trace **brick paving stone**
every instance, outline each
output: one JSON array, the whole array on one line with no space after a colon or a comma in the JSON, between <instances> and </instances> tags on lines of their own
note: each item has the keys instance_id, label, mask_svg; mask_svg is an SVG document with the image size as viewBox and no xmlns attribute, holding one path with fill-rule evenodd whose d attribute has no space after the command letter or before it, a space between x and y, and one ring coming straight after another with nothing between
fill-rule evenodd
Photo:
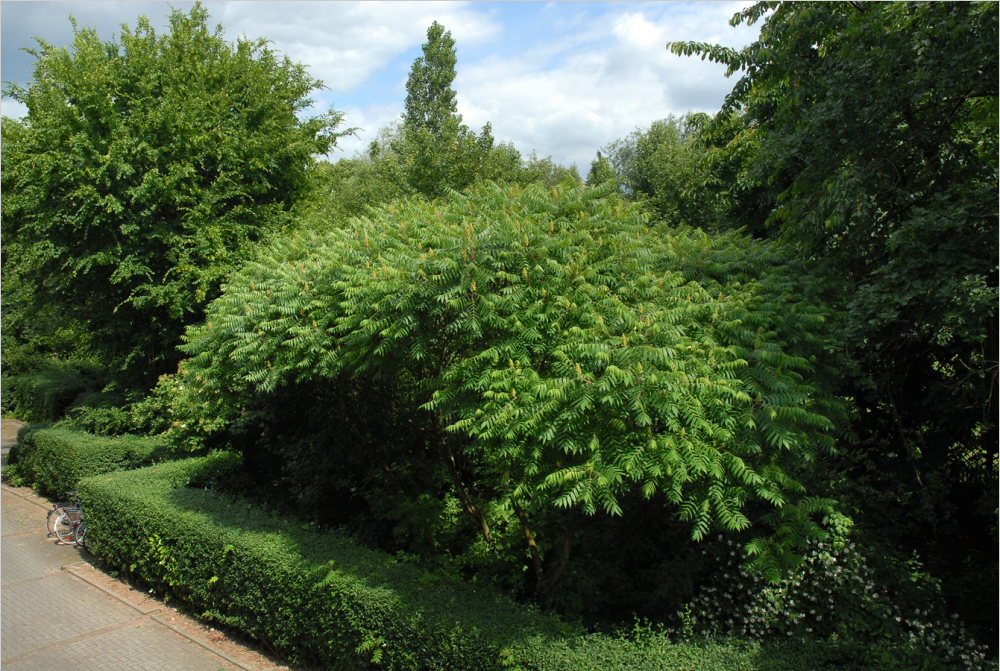
<instances>
[{"instance_id":1,"label":"brick paving stone","mask_svg":"<svg viewBox=\"0 0 1000 671\"><path fill-rule=\"evenodd\" d=\"M136 671L230 671L239 668L146 618L139 628L131 625L44 650L34 655L4 665L4 671Z\"/></svg>"},{"instance_id":2,"label":"brick paving stone","mask_svg":"<svg viewBox=\"0 0 1000 671\"><path fill-rule=\"evenodd\" d=\"M5 498L0 505L0 533L7 535L37 530L45 530L46 510L38 506L17 498L11 501Z\"/></svg>"},{"instance_id":3,"label":"brick paving stone","mask_svg":"<svg viewBox=\"0 0 1000 671\"><path fill-rule=\"evenodd\" d=\"M40 579L6 585L0 593L0 606L4 615L0 622L0 659L9 659L90 632L135 619L139 614L133 609L98 590L65 573L56 573Z\"/></svg>"},{"instance_id":4,"label":"brick paving stone","mask_svg":"<svg viewBox=\"0 0 1000 671\"><path fill-rule=\"evenodd\" d=\"M3 538L0 559L2 566L0 573L0 583L5 587L11 584L56 573L61 567L83 561L88 555L81 549L74 546L57 544L55 540L46 538L44 532L27 534L20 536L7 536Z\"/></svg>"}]
</instances>

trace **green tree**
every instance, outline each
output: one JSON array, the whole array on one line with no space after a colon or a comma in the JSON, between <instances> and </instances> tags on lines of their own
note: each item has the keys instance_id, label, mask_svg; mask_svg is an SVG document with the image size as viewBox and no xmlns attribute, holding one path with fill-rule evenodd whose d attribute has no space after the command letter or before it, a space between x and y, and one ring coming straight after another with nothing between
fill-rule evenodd
<instances>
[{"instance_id":1,"label":"green tree","mask_svg":"<svg viewBox=\"0 0 1000 671\"><path fill-rule=\"evenodd\" d=\"M528 540L535 592L544 603L567 565L574 535L573 514L622 514L622 496L664 497L700 539L712 528L752 529L760 536L747 546L773 577L806 538L824 534L813 514L833 514L831 501L807 496L796 479L830 448L841 405L829 392L833 343L825 336L828 314L813 302L817 284L768 245L730 235L714 239L694 230L650 230L642 209L609 196L614 185L592 190L569 184L549 190L485 184L431 203L421 199L398 201L323 236L302 236L282 242L237 273L208 311L206 324L188 330L184 374L193 414L178 439L200 432L199 420L241 416L248 399L286 384L344 380L413 380L410 412L424 412L427 449L443 463L457 508L475 520L486 548ZM536 520L554 517L559 531L540 538ZM514 531L499 535L493 521L504 510Z\"/></svg>"},{"instance_id":2,"label":"green tree","mask_svg":"<svg viewBox=\"0 0 1000 671\"><path fill-rule=\"evenodd\" d=\"M595 159L591 164L587 179L587 186L598 186L609 182L618 183L617 176L608 159L602 156L599 150Z\"/></svg>"},{"instance_id":3,"label":"green tree","mask_svg":"<svg viewBox=\"0 0 1000 671\"><path fill-rule=\"evenodd\" d=\"M743 73L704 137L709 148L707 184L716 188L729 208L729 221L760 236L779 237L804 256L826 262L830 283L841 290L840 307L846 316L842 338L855 364L853 388L847 393L857 401L859 449L852 450L848 482L869 526L893 543L921 551L933 571L950 579L955 602L970 621L978 620L996 632L996 600L974 602L995 589L961 587L959 573L976 576L972 582L996 585L997 427L998 130L997 10L992 3L757 3L734 17L733 24L763 20L759 40L740 51L693 42L667 45L677 54L699 54Z\"/></svg>"},{"instance_id":4,"label":"green tree","mask_svg":"<svg viewBox=\"0 0 1000 671\"><path fill-rule=\"evenodd\" d=\"M559 185L568 180L576 185L582 181L575 163L567 167L553 161L551 156L540 158L533 150L531 155L523 161L521 174L516 181L524 186L533 183L539 183L548 188Z\"/></svg>"},{"instance_id":5,"label":"green tree","mask_svg":"<svg viewBox=\"0 0 1000 671\"><path fill-rule=\"evenodd\" d=\"M423 55L415 60L406 84L407 95L403 117L403 138L392 145L400 159L409 184L415 191L432 198L443 195L450 189L460 190L478 180L505 180L516 174L521 165L520 154L509 144L495 144L490 125L486 125L478 136L462 123L462 117L457 112L456 93L451 86L455 76L456 54L455 43L449 31L435 21L427 30L427 41L422 47Z\"/></svg>"},{"instance_id":6,"label":"green tree","mask_svg":"<svg viewBox=\"0 0 1000 671\"><path fill-rule=\"evenodd\" d=\"M705 185L705 167L703 159L703 149L698 137L698 131L708 120L707 115L690 113L680 117L671 116L654 122L648 129L639 129L605 147L599 154L598 161L604 159L626 197L646 201L661 219L674 225L687 225L715 229L721 214L716 204L718 199Z\"/></svg>"},{"instance_id":7,"label":"green tree","mask_svg":"<svg viewBox=\"0 0 1000 671\"><path fill-rule=\"evenodd\" d=\"M308 94L322 85L303 68L270 50L265 39L225 42L221 26L210 32L207 11L197 4L188 15L174 9L167 34L158 35L143 16L134 31L124 24L119 40L102 41L94 30L74 28L73 50L39 42L33 79L28 86L6 85L3 93L27 105L25 120L2 119L4 281L29 289L40 304L59 304L91 331L104 364L127 386L148 389L160 374L174 368L178 359L175 349L185 325L200 320L202 307L218 294L220 284L257 244L287 224L289 208L306 187L306 171L315 154L323 154L336 144L342 114L333 110L312 119L297 118L312 104Z\"/></svg>"},{"instance_id":8,"label":"green tree","mask_svg":"<svg viewBox=\"0 0 1000 671\"><path fill-rule=\"evenodd\" d=\"M415 193L404 174L401 159L394 148L403 139L402 120L395 120L378 131L366 150L356 152L351 159L341 159L335 163L319 160L310 170L309 181L310 185L309 194L299 202L293 213L299 228L317 231L325 231L332 227L345 226L350 217L367 215L369 209Z\"/></svg>"}]
</instances>

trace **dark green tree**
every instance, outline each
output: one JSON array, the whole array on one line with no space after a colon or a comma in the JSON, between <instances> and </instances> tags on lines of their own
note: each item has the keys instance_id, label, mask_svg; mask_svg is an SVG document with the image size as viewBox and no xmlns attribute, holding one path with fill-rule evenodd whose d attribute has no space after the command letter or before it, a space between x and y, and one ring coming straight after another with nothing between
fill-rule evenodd
<instances>
[{"instance_id":1,"label":"dark green tree","mask_svg":"<svg viewBox=\"0 0 1000 671\"><path fill-rule=\"evenodd\" d=\"M761 236L779 237L803 256L826 262L831 286L841 289L840 307L846 316L841 338L855 362L853 388L847 392L857 402L859 446L851 450L844 487L864 512L858 520L895 545L921 552L933 572L949 579L948 593L965 617L996 632L996 607L996 591L998 435L997 431L998 127L998 16L993 3L757 3L734 17L733 24L763 20L759 39L741 51L692 42L667 45L677 54L699 54L743 74L704 137L709 150L707 178L729 207L729 222Z\"/></svg>"},{"instance_id":2,"label":"dark green tree","mask_svg":"<svg viewBox=\"0 0 1000 671\"><path fill-rule=\"evenodd\" d=\"M119 40L102 41L94 30L74 28L73 50L39 42L33 79L27 87L7 84L3 93L27 105L26 119L2 119L4 282L30 290L39 304L59 304L91 331L102 361L121 382L132 388L149 389L161 373L174 369L179 358L174 350L185 325L200 320L202 307L218 294L219 286L255 245L288 224L288 210L306 187L306 171L316 154L324 154L335 145L342 114L333 110L312 119L297 118L312 102L307 95L322 85L303 68L269 49L265 39L225 42L221 26L210 31L207 11L197 4L188 15L174 9L167 34L158 35L143 16L134 31L124 24Z\"/></svg>"}]
</instances>

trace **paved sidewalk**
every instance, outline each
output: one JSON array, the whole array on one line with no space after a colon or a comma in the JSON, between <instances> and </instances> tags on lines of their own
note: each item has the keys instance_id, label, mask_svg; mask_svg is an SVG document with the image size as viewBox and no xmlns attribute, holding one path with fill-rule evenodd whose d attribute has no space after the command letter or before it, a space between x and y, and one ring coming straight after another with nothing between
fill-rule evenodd
<instances>
[{"instance_id":1,"label":"paved sidewalk","mask_svg":"<svg viewBox=\"0 0 1000 671\"><path fill-rule=\"evenodd\" d=\"M11 489L4 485L0 494L0 530L2 550L0 557L0 609L0 665L4 671L52 670L159 671L232 671L249 668L233 663L177 632L163 616L170 610L161 606L143 607L114 596L86 579L79 567L85 565L89 557L82 549L60 544L48 537L45 525L46 505L35 495Z\"/></svg>"},{"instance_id":2,"label":"paved sidewalk","mask_svg":"<svg viewBox=\"0 0 1000 671\"><path fill-rule=\"evenodd\" d=\"M13 419L3 419L0 423L0 462L3 466L7 466L7 456L10 448L17 443L17 433L25 424L19 420Z\"/></svg>"}]
</instances>

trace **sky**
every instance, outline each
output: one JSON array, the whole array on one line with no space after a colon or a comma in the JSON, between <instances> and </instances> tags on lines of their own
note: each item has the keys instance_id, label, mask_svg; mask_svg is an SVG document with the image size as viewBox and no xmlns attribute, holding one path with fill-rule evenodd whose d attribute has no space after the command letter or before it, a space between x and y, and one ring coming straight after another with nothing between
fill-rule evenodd
<instances>
[{"instance_id":1,"label":"sky","mask_svg":"<svg viewBox=\"0 0 1000 671\"><path fill-rule=\"evenodd\" d=\"M756 39L760 26L732 28L727 22L747 2L217 2L205 2L212 26L222 24L227 39L264 37L272 41L272 48L309 67L309 72L327 87L314 93L313 114L332 108L346 112L345 126L358 127L357 137L343 138L329 159L349 158L368 145L378 131L403 112L407 74L426 37L426 29L435 19L451 32L457 47L456 103L465 123L476 132L488 121L497 141L511 141L526 158L532 151L585 172L601 147L670 114L717 111L736 81L725 78L725 66L694 58L671 55L664 46L669 41L691 40L741 48ZM36 46L35 36L55 46L72 45L71 13L80 26L93 27L104 40L118 36L123 22L134 28L138 15L146 15L155 29L165 29L171 6L188 12L193 2L31 2L3 0L0 4L0 80L25 85L31 81L34 57L20 49ZM18 101L2 97L0 113L17 119L27 112Z\"/></svg>"}]
</instances>

